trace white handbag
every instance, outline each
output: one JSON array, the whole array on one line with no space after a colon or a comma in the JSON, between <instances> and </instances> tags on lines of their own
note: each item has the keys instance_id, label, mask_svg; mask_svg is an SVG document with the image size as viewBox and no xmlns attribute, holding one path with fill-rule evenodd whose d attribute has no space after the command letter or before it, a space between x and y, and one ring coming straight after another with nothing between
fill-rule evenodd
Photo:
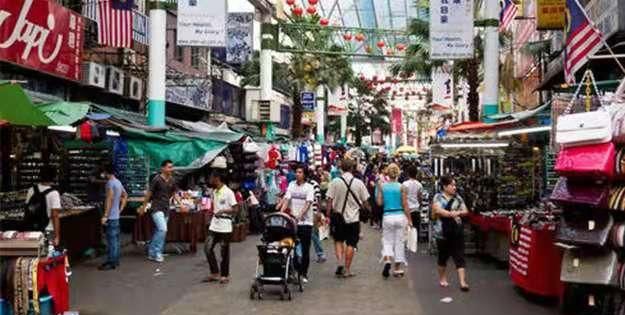
<instances>
[{"instance_id":1,"label":"white handbag","mask_svg":"<svg viewBox=\"0 0 625 315\"><path fill-rule=\"evenodd\" d=\"M606 143L612 141L612 116L603 106L596 111L592 111L573 114L570 114L576 98L584 84L580 84L569 104L562 116L558 117L557 122L555 138L556 143L564 147L582 146L586 145ZM586 71L581 82L588 78L592 81L596 92L598 90L592 72Z\"/></svg>"},{"instance_id":2,"label":"white handbag","mask_svg":"<svg viewBox=\"0 0 625 315\"><path fill-rule=\"evenodd\" d=\"M257 153L260 149L259 145L253 141L250 137L247 137L243 144L243 151L246 153Z\"/></svg>"}]
</instances>

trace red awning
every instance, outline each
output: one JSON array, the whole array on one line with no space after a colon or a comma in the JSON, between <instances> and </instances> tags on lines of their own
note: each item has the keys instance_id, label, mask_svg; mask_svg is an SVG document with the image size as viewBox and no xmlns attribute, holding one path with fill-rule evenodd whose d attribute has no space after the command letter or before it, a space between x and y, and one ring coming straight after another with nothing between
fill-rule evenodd
<instances>
[{"instance_id":1,"label":"red awning","mask_svg":"<svg viewBox=\"0 0 625 315\"><path fill-rule=\"evenodd\" d=\"M447 132L466 132L481 131L485 131L495 129L513 124L519 122L516 120L510 120L502 122L495 123L473 122L466 122L454 125L449 128Z\"/></svg>"}]
</instances>

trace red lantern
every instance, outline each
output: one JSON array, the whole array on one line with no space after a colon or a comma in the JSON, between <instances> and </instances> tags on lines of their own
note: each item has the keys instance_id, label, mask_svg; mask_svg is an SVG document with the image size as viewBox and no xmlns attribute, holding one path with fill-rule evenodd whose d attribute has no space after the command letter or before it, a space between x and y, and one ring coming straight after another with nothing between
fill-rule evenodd
<instances>
[{"instance_id":1,"label":"red lantern","mask_svg":"<svg viewBox=\"0 0 625 315\"><path fill-rule=\"evenodd\" d=\"M359 33L355 35L355 39L359 42L360 42L364 41L365 37L364 34L360 33Z\"/></svg>"},{"instance_id":2,"label":"red lantern","mask_svg":"<svg viewBox=\"0 0 625 315\"><path fill-rule=\"evenodd\" d=\"M365 80L365 76L361 74L359 78L362 82L363 81Z\"/></svg>"},{"instance_id":3,"label":"red lantern","mask_svg":"<svg viewBox=\"0 0 625 315\"><path fill-rule=\"evenodd\" d=\"M309 6L307 9L307 13L311 15L312 15L316 14L317 10L315 6Z\"/></svg>"},{"instance_id":4,"label":"red lantern","mask_svg":"<svg viewBox=\"0 0 625 315\"><path fill-rule=\"evenodd\" d=\"M406 48L405 44L399 43L397 45L396 43L396 48L398 51L402 51Z\"/></svg>"},{"instance_id":5,"label":"red lantern","mask_svg":"<svg viewBox=\"0 0 625 315\"><path fill-rule=\"evenodd\" d=\"M286 0L286 2L289 6L293 6L295 4L295 0Z\"/></svg>"},{"instance_id":6,"label":"red lantern","mask_svg":"<svg viewBox=\"0 0 625 315\"><path fill-rule=\"evenodd\" d=\"M300 7L297 6L292 9L292 13L297 16L302 16L303 12L303 9Z\"/></svg>"},{"instance_id":7,"label":"red lantern","mask_svg":"<svg viewBox=\"0 0 625 315\"><path fill-rule=\"evenodd\" d=\"M380 48L380 49L384 47L385 45L384 41L379 41L377 44L378 48Z\"/></svg>"},{"instance_id":8,"label":"red lantern","mask_svg":"<svg viewBox=\"0 0 625 315\"><path fill-rule=\"evenodd\" d=\"M319 22L320 24L320 25L324 26L328 26L329 24L329 20L326 18L321 18Z\"/></svg>"},{"instance_id":9,"label":"red lantern","mask_svg":"<svg viewBox=\"0 0 625 315\"><path fill-rule=\"evenodd\" d=\"M349 41L353 40L352 39L352 34L350 33L345 33L343 36L344 40Z\"/></svg>"},{"instance_id":10,"label":"red lantern","mask_svg":"<svg viewBox=\"0 0 625 315\"><path fill-rule=\"evenodd\" d=\"M311 6L315 6L318 2L318 0L308 0L308 2Z\"/></svg>"}]
</instances>

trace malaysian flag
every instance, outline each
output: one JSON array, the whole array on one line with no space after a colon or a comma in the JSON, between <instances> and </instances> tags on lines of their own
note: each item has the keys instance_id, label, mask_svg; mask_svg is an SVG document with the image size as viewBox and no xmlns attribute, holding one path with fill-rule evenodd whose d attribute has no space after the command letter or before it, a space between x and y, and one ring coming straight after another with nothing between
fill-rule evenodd
<instances>
[{"instance_id":1,"label":"malaysian flag","mask_svg":"<svg viewBox=\"0 0 625 315\"><path fill-rule=\"evenodd\" d=\"M130 8L132 7L132 1L126 0L83 0L83 15L88 18L97 22L98 26L98 43L105 46L128 48L132 48L133 32L133 12Z\"/></svg>"},{"instance_id":2,"label":"malaysian flag","mask_svg":"<svg viewBox=\"0 0 625 315\"><path fill-rule=\"evenodd\" d=\"M589 56L593 55L602 45L602 35L600 31L594 27L581 6L577 0L567 0L567 6L569 13L567 15L568 21L568 26L565 49L564 69L565 73L565 79L567 83L575 83L575 74L586 62Z\"/></svg>"},{"instance_id":3,"label":"malaysian flag","mask_svg":"<svg viewBox=\"0 0 625 315\"><path fill-rule=\"evenodd\" d=\"M500 14L500 24L499 31L506 31L516 16L518 9L517 5L511 0L504 0L502 10Z\"/></svg>"}]
</instances>

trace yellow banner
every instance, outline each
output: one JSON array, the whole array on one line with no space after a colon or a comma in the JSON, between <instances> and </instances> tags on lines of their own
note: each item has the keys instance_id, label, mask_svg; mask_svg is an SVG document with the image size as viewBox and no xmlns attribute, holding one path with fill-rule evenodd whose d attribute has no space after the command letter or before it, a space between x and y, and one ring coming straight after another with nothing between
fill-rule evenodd
<instances>
[{"instance_id":1,"label":"yellow banner","mask_svg":"<svg viewBox=\"0 0 625 315\"><path fill-rule=\"evenodd\" d=\"M556 29L561 30L565 28L565 22L566 0L537 0L536 4L537 30L554 30Z\"/></svg>"}]
</instances>

